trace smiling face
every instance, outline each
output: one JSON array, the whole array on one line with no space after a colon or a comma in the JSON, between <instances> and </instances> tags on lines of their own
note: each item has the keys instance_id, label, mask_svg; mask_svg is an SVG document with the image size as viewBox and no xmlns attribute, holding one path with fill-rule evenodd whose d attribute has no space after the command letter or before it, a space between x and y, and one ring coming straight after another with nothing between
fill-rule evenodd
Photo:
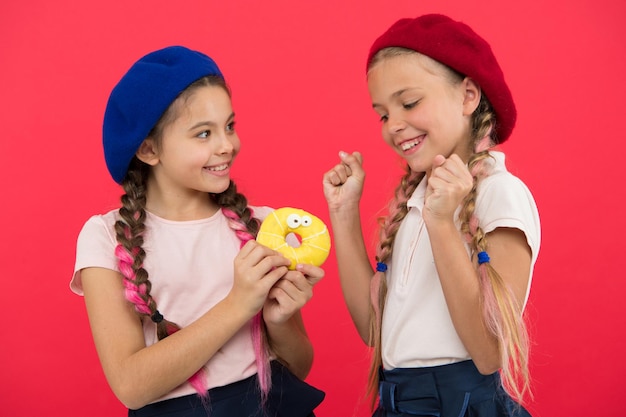
<instances>
[{"instance_id":1,"label":"smiling face","mask_svg":"<svg viewBox=\"0 0 626 417\"><path fill-rule=\"evenodd\" d=\"M142 160L152 166L151 180L161 194L166 194L170 196L206 198L206 193L221 193L228 188L230 181L230 170L234 159L240 148L240 142L234 127L235 121L230 96L223 86L215 85L204 85L194 89L191 94L182 96L172 104L176 117L166 123L163 127L158 140L146 139L137 155Z\"/></svg>"},{"instance_id":2,"label":"smiling face","mask_svg":"<svg viewBox=\"0 0 626 417\"><path fill-rule=\"evenodd\" d=\"M439 154L448 157L455 153L466 161L471 152L470 133L471 114L475 110L480 98L480 89L470 78L463 79L442 65L422 55L410 52L384 57L373 64L368 73L368 87L374 110L380 115L382 126L382 135L387 144L405 159L414 172L429 172L435 156Z\"/></svg>"}]
</instances>

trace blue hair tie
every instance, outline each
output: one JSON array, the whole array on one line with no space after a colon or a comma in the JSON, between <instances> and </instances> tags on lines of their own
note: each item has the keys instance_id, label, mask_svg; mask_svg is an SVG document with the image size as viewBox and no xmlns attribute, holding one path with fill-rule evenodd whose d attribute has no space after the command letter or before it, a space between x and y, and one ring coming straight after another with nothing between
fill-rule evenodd
<instances>
[{"instance_id":1,"label":"blue hair tie","mask_svg":"<svg viewBox=\"0 0 626 417\"><path fill-rule=\"evenodd\" d=\"M478 264L481 265L481 264L490 262L490 259L486 251L482 251L477 254L478 260Z\"/></svg>"},{"instance_id":2,"label":"blue hair tie","mask_svg":"<svg viewBox=\"0 0 626 417\"><path fill-rule=\"evenodd\" d=\"M376 269L377 272L386 272L387 270L387 266L386 264L381 262L377 262Z\"/></svg>"}]
</instances>

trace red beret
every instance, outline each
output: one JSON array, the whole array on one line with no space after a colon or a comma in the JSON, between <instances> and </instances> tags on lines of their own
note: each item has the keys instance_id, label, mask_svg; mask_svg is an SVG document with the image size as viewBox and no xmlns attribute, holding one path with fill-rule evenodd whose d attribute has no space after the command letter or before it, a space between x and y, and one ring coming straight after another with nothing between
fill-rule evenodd
<instances>
[{"instance_id":1,"label":"red beret","mask_svg":"<svg viewBox=\"0 0 626 417\"><path fill-rule=\"evenodd\" d=\"M368 56L367 63L368 69L374 55L380 50L389 47L401 47L413 50L423 54L435 60L476 81L492 105L496 114L495 139L498 143L502 143L508 139L516 122L516 108L510 91L504 79L503 73L488 43L464 23L455 21L446 16L437 14L430 14L411 19L407 18L399 20L395 23L373 43Z\"/></svg>"}]
</instances>

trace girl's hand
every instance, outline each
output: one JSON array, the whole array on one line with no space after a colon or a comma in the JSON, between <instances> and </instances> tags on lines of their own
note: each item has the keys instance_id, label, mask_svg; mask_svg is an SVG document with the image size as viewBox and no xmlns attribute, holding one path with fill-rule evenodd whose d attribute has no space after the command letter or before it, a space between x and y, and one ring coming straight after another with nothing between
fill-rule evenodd
<instances>
[{"instance_id":1,"label":"girl's hand","mask_svg":"<svg viewBox=\"0 0 626 417\"><path fill-rule=\"evenodd\" d=\"M229 295L234 301L236 305L249 309L250 317L259 312L263 306L271 289L277 281L287 273L290 261L279 253L259 244L252 239L244 245L234 260L234 283Z\"/></svg>"},{"instance_id":2,"label":"girl's hand","mask_svg":"<svg viewBox=\"0 0 626 417\"><path fill-rule=\"evenodd\" d=\"M473 184L473 179L466 165L457 154L453 154L447 159L441 155L437 155L433 162L433 167L429 176L427 189L425 194L424 215L424 220L427 224L432 221L442 220L447 221L453 221L455 211L472 188Z\"/></svg>"},{"instance_id":3,"label":"girl's hand","mask_svg":"<svg viewBox=\"0 0 626 417\"><path fill-rule=\"evenodd\" d=\"M324 194L328 204L330 211L336 210L342 207L358 206L358 203L361 197L365 177L365 173L362 167L362 156L358 151L351 154L341 151L339 155L341 162L323 175L323 184Z\"/></svg>"},{"instance_id":4,"label":"girl's hand","mask_svg":"<svg viewBox=\"0 0 626 417\"><path fill-rule=\"evenodd\" d=\"M323 278L325 272L320 268L312 265L304 264L298 264L295 271L288 271L270 290L263 309L263 313L264 321L268 324L279 325L285 323L311 299L313 292L313 286Z\"/></svg>"}]
</instances>

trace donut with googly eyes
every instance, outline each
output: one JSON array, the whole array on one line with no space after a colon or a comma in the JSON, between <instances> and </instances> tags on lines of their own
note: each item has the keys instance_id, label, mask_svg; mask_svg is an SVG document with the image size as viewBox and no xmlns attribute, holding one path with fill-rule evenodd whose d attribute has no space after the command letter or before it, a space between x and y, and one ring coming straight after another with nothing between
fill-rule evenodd
<instances>
[{"instance_id":1,"label":"donut with googly eyes","mask_svg":"<svg viewBox=\"0 0 626 417\"><path fill-rule=\"evenodd\" d=\"M257 242L279 252L291 261L289 269L294 270L297 264L312 264L320 267L328 257L331 244L328 229L322 220L312 214L300 209L288 207L284 207L275 210L268 215L262 223L256 238ZM291 234L299 236L300 245L296 247L289 244L286 237Z\"/></svg>"}]
</instances>

